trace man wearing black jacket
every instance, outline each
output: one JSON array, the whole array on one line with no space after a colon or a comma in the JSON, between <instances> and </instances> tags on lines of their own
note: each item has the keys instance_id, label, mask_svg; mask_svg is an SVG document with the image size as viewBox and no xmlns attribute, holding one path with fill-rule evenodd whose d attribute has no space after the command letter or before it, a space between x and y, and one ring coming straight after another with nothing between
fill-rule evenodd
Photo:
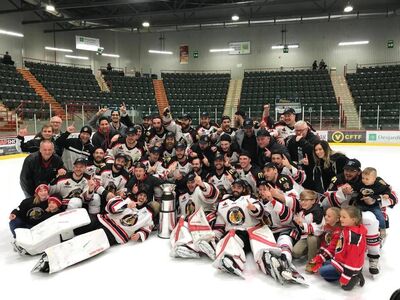
<instances>
[{"instance_id":1,"label":"man wearing black jacket","mask_svg":"<svg viewBox=\"0 0 400 300\"><path fill-rule=\"evenodd\" d=\"M25 158L22 169L20 175L20 184L22 189L24 193L27 198L33 196L35 192L35 189L39 184L44 183L48 184L58 176L65 175L66 171L63 166L63 163L60 157L54 154L54 145L51 141L45 140L40 143L40 147L39 151L31 154Z\"/></svg>"},{"instance_id":2,"label":"man wearing black jacket","mask_svg":"<svg viewBox=\"0 0 400 300\"><path fill-rule=\"evenodd\" d=\"M283 153L286 157L290 157L288 151L286 147L276 142L276 141L265 128L260 128L256 135L257 144L256 159L253 164L257 164L261 169L267 162L271 162L271 153L279 151L279 152Z\"/></svg>"}]
</instances>

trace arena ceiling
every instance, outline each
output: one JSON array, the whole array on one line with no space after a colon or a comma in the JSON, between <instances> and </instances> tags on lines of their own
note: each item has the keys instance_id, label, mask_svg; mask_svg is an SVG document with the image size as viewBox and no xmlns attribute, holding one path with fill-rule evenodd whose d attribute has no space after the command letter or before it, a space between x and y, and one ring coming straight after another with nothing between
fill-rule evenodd
<instances>
[{"instance_id":1,"label":"arena ceiling","mask_svg":"<svg viewBox=\"0 0 400 300\"><path fill-rule=\"evenodd\" d=\"M45 0L8 0L12 5L11 9L1 10L0 14L24 13L22 24L32 26L39 24L45 24L45 32L106 29L144 32L149 31L159 31L209 28L223 26L242 26L265 23L298 22L313 20L374 17L387 17L400 14L400 0L394 0L257 0ZM350 2L354 8L353 12L346 14L342 10ZM56 12L48 12L45 7L49 3L55 7ZM148 29L141 27L144 21L149 21L151 25ZM235 14L241 18L236 23L230 19Z\"/></svg>"}]
</instances>

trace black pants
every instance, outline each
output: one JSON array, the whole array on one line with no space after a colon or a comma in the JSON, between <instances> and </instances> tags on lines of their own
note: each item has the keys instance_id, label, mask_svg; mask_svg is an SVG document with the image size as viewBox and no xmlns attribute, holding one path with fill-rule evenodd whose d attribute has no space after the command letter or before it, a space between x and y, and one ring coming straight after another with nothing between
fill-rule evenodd
<instances>
[{"instance_id":1,"label":"black pants","mask_svg":"<svg viewBox=\"0 0 400 300\"><path fill-rule=\"evenodd\" d=\"M87 225L74 229L74 234L76 235L80 235L99 229L103 229L111 246L117 244L115 238L111 232L99 221L97 215L89 215L90 219L90 223Z\"/></svg>"}]
</instances>

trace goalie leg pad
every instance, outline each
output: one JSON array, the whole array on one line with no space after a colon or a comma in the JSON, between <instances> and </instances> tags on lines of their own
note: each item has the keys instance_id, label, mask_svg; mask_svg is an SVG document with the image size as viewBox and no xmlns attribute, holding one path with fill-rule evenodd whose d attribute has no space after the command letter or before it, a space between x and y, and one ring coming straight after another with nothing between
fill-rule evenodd
<instances>
[{"instance_id":1,"label":"goalie leg pad","mask_svg":"<svg viewBox=\"0 0 400 300\"><path fill-rule=\"evenodd\" d=\"M100 213L101 202L101 198L100 195L96 194L94 194L92 199L88 204L88 210L90 214L96 214Z\"/></svg>"},{"instance_id":2,"label":"goalie leg pad","mask_svg":"<svg viewBox=\"0 0 400 300\"><path fill-rule=\"evenodd\" d=\"M188 223L184 221L184 217L181 217L178 222L176 226L171 233L170 241L171 247L171 256L173 257L192 258L199 257L198 250L197 246L193 243L193 239L190 232L188 228ZM194 251L197 255L197 256L193 253Z\"/></svg>"},{"instance_id":3,"label":"goalie leg pad","mask_svg":"<svg viewBox=\"0 0 400 300\"><path fill-rule=\"evenodd\" d=\"M74 229L89 224L90 220L89 216L86 210L82 208L62 212L52 217L29 229L24 229L20 228L15 230L16 234L16 245L24 249L28 254L35 255L44 252L44 250L56 244L60 243L60 235L67 232L70 232Z\"/></svg>"},{"instance_id":4,"label":"goalie leg pad","mask_svg":"<svg viewBox=\"0 0 400 300\"><path fill-rule=\"evenodd\" d=\"M213 264L214 267L225 271L231 272L230 267L241 272L232 272L237 275L242 273L244 269L244 265L246 261L245 253L243 249L244 245L243 241L236 235L234 230L230 230L224 238L219 241L216 248L216 258ZM230 259L232 263L229 262Z\"/></svg>"},{"instance_id":5,"label":"goalie leg pad","mask_svg":"<svg viewBox=\"0 0 400 300\"><path fill-rule=\"evenodd\" d=\"M107 236L103 229L98 229L76 237L72 239L46 249L45 254L47 258L42 256L37 265L42 265L38 271L46 272L46 258L48 262L48 273L55 273L77 263L92 257L108 249L110 246ZM36 265L33 270L34 271L38 269Z\"/></svg>"}]
</instances>

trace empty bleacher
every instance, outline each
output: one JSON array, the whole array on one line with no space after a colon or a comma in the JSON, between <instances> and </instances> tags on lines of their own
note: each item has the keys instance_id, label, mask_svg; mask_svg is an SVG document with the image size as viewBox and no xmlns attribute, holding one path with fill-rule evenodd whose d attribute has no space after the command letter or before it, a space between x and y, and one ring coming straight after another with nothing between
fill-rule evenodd
<instances>
[{"instance_id":1,"label":"empty bleacher","mask_svg":"<svg viewBox=\"0 0 400 300\"><path fill-rule=\"evenodd\" d=\"M365 128L376 128L377 124L378 106L379 104L379 127L386 129L398 129L399 124L400 88L400 65L389 65L387 66L381 66L357 68L356 73L350 73L346 75L347 82L353 97L358 111L361 105L361 114L362 122Z\"/></svg>"},{"instance_id":2,"label":"empty bleacher","mask_svg":"<svg viewBox=\"0 0 400 300\"><path fill-rule=\"evenodd\" d=\"M104 73L104 79L110 90L108 96L111 102L119 105L124 102L128 107L132 107L145 113L154 113L158 112L152 80L151 78L123 76L119 71L109 71Z\"/></svg>"},{"instance_id":3,"label":"empty bleacher","mask_svg":"<svg viewBox=\"0 0 400 300\"><path fill-rule=\"evenodd\" d=\"M171 109L175 116L179 116L183 113L191 114L193 120L193 124L198 124L199 107L201 112L205 111L209 112L212 119L215 119L215 111L217 116L217 122L222 115L229 85L230 77L230 73L163 73L161 74Z\"/></svg>"},{"instance_id":4,"label":"empty bleacher","mask_svg":"<svg viewBox=\"0 0 400 300\"><path fill-rule=\"evenodd\" d=\"M85 105L86 109L91 110L96 109L101 101L107 102L107 99L102 97L100 89L91 69L68 66L45 64L25 61L25 65L36 78L61 105L68 105L71 107Z\"/></svg>"},{"instance_id":5,"label":"empty bleacher","mask_svg":"<svg viewBox=\"0 0 400 300\"><path fill-rule=\"evenodd\" d=\"M0 99L4 105L6 107L10 110L16 110L25 112L20 116L27 118L32 118L33 114L35 114L39 117L43 114L48 114L48 109L43 103L41 99L29 85L29 83L23 79L22 75L18 73L15 67L10 65L0 64Z\"/></svg>"},{"instance_id":6,"label":"empty bleacher","mask_svg":"<svg viewBox=\"0 0 400 300\"><path fill-rule=\"evenodd\" d=\"M261 118L263 109L263 105L269 103L272 111L274 111L276 101L283 100L287 100L291 102L300 102L304 107L308 117L310 108L313 113L311 122L319 121L320 109L322 105L324 119L337 119L339 114L339 109L334 92L330 77L326 70L294 70L290 71L253 71L245 72L241 94L240 109L246 112L251 112L251 117Z\"/></svg>"}]
</instances>

